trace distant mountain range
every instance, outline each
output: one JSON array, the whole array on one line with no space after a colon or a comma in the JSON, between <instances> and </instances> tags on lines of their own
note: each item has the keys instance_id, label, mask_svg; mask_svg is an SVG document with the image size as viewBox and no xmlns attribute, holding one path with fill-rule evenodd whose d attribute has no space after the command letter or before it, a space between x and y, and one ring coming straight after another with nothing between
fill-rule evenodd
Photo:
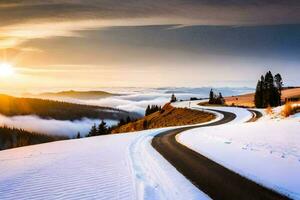
<instances>
[{"instance_id":1,"label":"distant mountain range","mask_svg":"<svg viewBox=\"0 0 300 200\"><path fill-rule=\"evenodd\" d=\"M28 93L23 95L24 96L29 97L33 97L52 98L71 98L84 100L91 99L97 99L109 97L113 96L117 96L119 94L113 94L108 92L102 91L80 91L70 90L68 91L55 92L51 92L36 94L37 95Z\"/></svg>"}]
</instances>

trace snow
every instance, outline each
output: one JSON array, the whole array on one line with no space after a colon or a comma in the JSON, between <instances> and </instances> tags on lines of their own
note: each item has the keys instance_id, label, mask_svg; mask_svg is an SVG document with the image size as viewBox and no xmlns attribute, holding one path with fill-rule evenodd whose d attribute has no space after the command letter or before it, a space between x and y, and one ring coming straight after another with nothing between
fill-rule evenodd
<instances>
[{"instance_id":1,"label":"snow","mask_svg":"<svg viewBox=\"0 0 300 200\"><path fill-rule=\"evenodd\" d=\"M172 105L176 107L184 107L188 108L195 109L208 112L212 112L213 111L206 110L209 109L220 111L230 112L235 114L236 116L236 118L228 124L237 124L245 122L251 119L252 117L252 113L247 110L247 109L235 107L216 106L199 106L198 104L204 101L204 102L208 100L201 100L199 101L185 101L173 103ZM220 113L213 112L215 114L216 114L217 118L220 119L222 115L218 114Z\"/></svg>"},{"instance_id":2,"label":"snow","mask_svg":"<svg viewBox=\"0 0 300 200\"><path fill-rule=\"evenodd\" d=\"M103 136L74 140L62 141L7 150L0 152L0 200L11 199L113 199L135 199L135 192L134 178L130 166L130 161L127 149L135 135L126 134L122 135Z\"/></svg>"},{"instance_id":3,"label":"snow","mask_svg":"<svg viewBox=\"0 0 300 200\"><path fill-rule=\"evenodd\" d=\"M55 142L18 148L4 151L0 151L0 200L13 199L102 199L152 199L156 200L165 199L209 199L209 197L198 189L180 173L151 146L151 140L156 134L178 127L170 127L123 134L119 134ZM183 144L209 158L242 175L267 187L271 188L296 199L300 199L300 153L299 114L290 117L286 119L264 116L262 120L254 123L244 123L253 116L247 109L226 107L207 107L210 109L232 112L238 116L231 123L214 127L196 128L182 133L176 138ZM186 101L171 104L177 107L189 107L193 109L203 110L207 108L197 105L199 101ZM209 123L222 119L224 116L213 111L208 111L216 114L217 118ZM274 113L279 112L279 107Z\"/></svg>"},{"instance_id":4,"label":"snow","mask_svg":"<svg viewBox=\"0 0 300 200\"><path fill-rule=\"evenodd\" d=\"M200 191L182 175L157 152L151 145L151 138L162 131L172 128L162 128L126 134L121 134L55 142L18 148L0 152L0 200L13 199L121 199L197 199L208 199L210 198Z\"/></svg>"},{"instance_id":5,"label":"snow","mask_svg":"<svg viewBox=\"0 0 300 200\"><path fill-rule=\"evenodd\" d=\"M171 128L163 128L148 132L139 133L138 132L139 136L133 144L130 149L132 157L133 168L137 179L137 193L138 199L145 199L154 200L159 199L168 200L179 199L177 200L194 199L204 199L202 200L210 199L208 196L199 190L173 167L170 163L163 158L151 145L151 141L154 136L159 133L163 131L173 129Z\"/></svg>"},{"instance_id":6,"label":"snow","mask_svg":"<svg viewBox=\"0 0 300 200\"><path fill-rule=\"evenodd\" d=\"M177 138L179 142L222 165L260 184L273 189L294 199L300 199L300 136L299 132L300 128L299 118L294 116L288 119L276 120L264 120L254 123L232 124L228 124L211 128L198 128L181 133Z\"/></svg>"}]
</instances>

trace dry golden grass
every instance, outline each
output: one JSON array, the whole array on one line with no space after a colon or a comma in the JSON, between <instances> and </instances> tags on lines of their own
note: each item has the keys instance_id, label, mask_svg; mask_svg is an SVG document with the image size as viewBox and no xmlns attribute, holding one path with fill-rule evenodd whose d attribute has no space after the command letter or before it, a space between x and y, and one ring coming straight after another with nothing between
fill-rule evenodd
<instances>
[{"instance_id":1,"label":"dry golden grass","mask_svg":"<svg viewBox=\"0 0 300 200\"><path fill-rule=\"evenodd\" d=\"M293 114L293 108L291 103L289 102L287 103L283 106L283 107L281 111L281 116L286 117L288 117Z\"/></svg>"},{"instance_id":2,"label":"dry golden grass","mask_svg":"<svg viewBox=\"0 0 300 200\"><path fill-rule=\"evenodd\" d=\"M300 106L298 104L294 104L294 103L289 102L287 103L283 106L283 107L281 111L281 116L285 117L285 118L290 116L291 115L295 114L295 113L299 112L300 108Z\"/></svg>"},{"instance_id":3,"label":"dry golden grass","mask_svg":"<svg viewBox=\"0 0 300 200\"><path fill-rule=\"evenodd\" d=\"M229 106L233 106L231 105L237 106L254 107L255 107L254 102L254 93L250 93L250 94L239 95L237 96L225 97L225 104ZM283 101L287 98L295 97L299 97L300 95L300 88L294 88L290 89L286 89L282 91L282 101Z\"/></svg>"},{"instance_id":4,"label":"dry golden grass","mask_svg":"<svg viewBox=\"0 0 300 200\"><path fill-rule=\"evenodd\" d=\"M275 113L274 112L271 106L268 106L265 110L265 111L267 115L271 115Z\"/></svg>"},{"instance_id":5,"label":"dry golden grass","mask_svg":"<svg viewBox=\"0 0 300 200\"><path fill-rule=\"evenodd\" d=\"M135 122L132 122L128 124L121 126L111 132L114 133L119 133L137 131L148 129L165 127L185 125L196 124L206 122L211 120L215 118L213 114L185 108L175 108L170 105L171 104L166 104L162 109L162 110L149 115Z\"/></svg>"},{"instance_id":6,"label":"dry golden grass","mask_svg":"<svg viewBox=\"0 0 300 200\"><path fill-rule=\"evenodd\" d=\"M252 92L251 94L247 94L243 95L229 97L225 97L225 104L229 106L241 106L248 107L252 107L256 106L254 104L254 95Z\"/></svg>"}]
</instances>

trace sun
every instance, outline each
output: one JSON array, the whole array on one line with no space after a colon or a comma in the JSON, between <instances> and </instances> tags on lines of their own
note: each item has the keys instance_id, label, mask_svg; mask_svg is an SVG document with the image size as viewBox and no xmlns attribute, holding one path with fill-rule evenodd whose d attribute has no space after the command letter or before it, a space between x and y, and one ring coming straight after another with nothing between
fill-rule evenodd
<instances>
[{"instance_id":1,"label":"sun","mask_svg":"<svg viewBox=\"0 0 300 200\"><path fill-rule=\"evenodd\" d=\"M3 62L1 63L0 64L0 76L3 77L7 77L11 76L15 73L14 70L13 66L9 63Z\"/></svg>"}]
</instances>

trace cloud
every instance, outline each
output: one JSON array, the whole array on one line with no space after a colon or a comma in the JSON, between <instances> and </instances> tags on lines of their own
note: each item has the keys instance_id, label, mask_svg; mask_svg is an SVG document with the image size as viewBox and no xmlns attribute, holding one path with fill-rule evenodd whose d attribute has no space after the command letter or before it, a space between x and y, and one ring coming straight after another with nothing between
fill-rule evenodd
<instances>
[{"instance_id":1,"label":"cloud","mask_svg":"<svg viewBox=\"0 0 300 200\"><path fill-rule=\"evenodd\" d=\"M86 135L90 129L93 124L99 124L100 120L85 119L73 121L48 119L42 119L38 117L33 115L21 116L8 117L6 116L0 115L0 125L4 126L19 128L30 131L41 133L52 135L62 135L72 137L76 136L77 133L80 132L82 136ZM105 120L109 126L114 125L119 122L112 120Z\"/></svg>"},{"instance_id":2,"label":"cloud","mask_svg":"<svg viewBox=\"0 0 300 200\"><path fill-rule=\"evenodd\" d=\"M0 2L0 48L5 48L17 46L28 40L38 38L46 38L59 36L70 37L78 37L82 36L79 31L84 30L97 29L105 27L124 26L168 25L174 25L177 27L199 25L258 25L281 24L289 24L300 23L300 2L293 0L280 1L260 0L249 1L197 0L184 1L180 0L163 1L159 0L143 0L139 1L133 0L72 0L63 0L59 1L55 0L39 1L35 0L21 1L7 1L5 0Z\"/></svg>"},{"instance_id":3,"label":"cloud","mask_svg":"<svg viewBox=\"0 0 300 200\"><path fill-rule=\"evenodd\" d=\"M73 103L85 104L89 105L104 106L116 108L124 110L131 112L135 112L144 115L146 107L149 105L158 105L162 106L170 101L171 94L174 93L178 99L187 100L191 97L204 98L208 97L209 92L211 88L202 87L204 88L165 88L155 89L151 88L145 89L147 88L138 89L138 88L134 91L129 91L127 88L126 94L93 100L85 100L60 98L54 100L61 100ZM229 96L243 93L252 92L252 89L246 88L217 88L216 90L221 92L225 96ZM121 89L114 91L114 93L118 93L123 90Z\"/></svg>"}]
</instances>

